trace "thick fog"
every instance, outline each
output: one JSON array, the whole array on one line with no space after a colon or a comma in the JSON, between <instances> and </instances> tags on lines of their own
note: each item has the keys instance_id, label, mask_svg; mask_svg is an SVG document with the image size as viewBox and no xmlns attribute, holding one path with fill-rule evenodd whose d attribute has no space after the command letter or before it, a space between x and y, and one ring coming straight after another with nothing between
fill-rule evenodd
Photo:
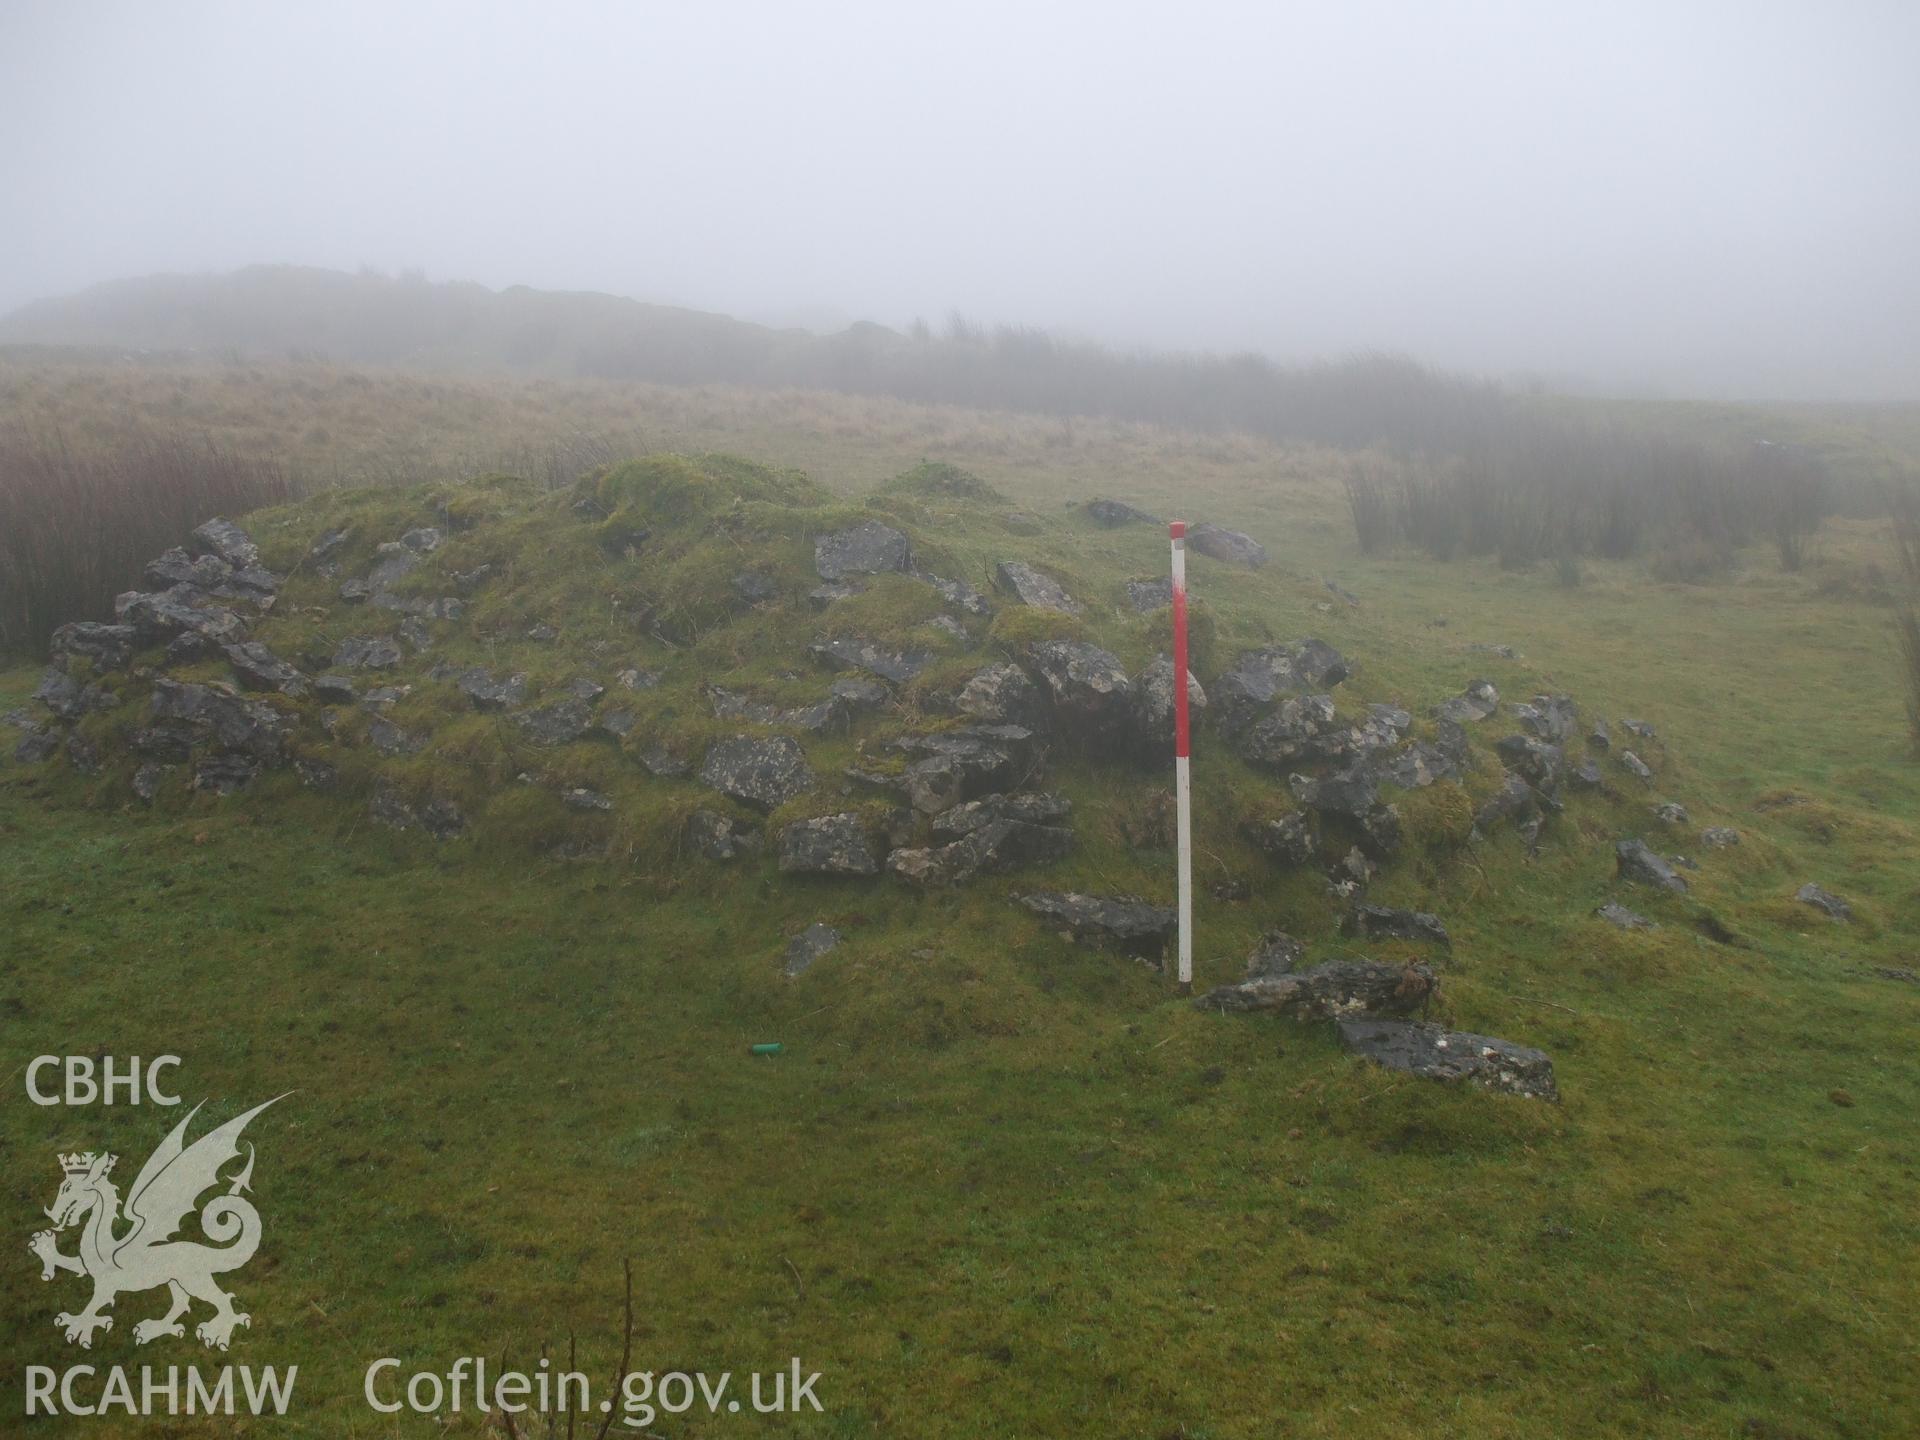
<instances>
[{"instance_id":1,"label":"thick fog","mask_svg":"<svg viewBox=\"0 0 1920 1440\"><path fill-rule=\"evenodd\" d=\"M881 4L89 3L0 0L0 309L119 275L273 262L424 269L431 278L602 290L815 328L961 312L1131 345L1262 350L1287 360L1385 348L1465 370L1619 391L1718 396L1920 398L1920 8L1909 4L1605 3Z\"/></svg>"}]
</instances>

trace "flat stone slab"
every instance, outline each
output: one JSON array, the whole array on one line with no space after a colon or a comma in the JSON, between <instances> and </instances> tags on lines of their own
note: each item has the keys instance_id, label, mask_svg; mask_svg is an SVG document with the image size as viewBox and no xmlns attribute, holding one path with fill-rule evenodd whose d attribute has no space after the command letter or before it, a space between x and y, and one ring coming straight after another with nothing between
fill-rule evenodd
<instances>
[{"instance_id":1,"label":"flat stone slab","mask_svg":"<svg viewBox=\"0 0 1920 1440\"><path fill-rule=\"evenodd\" d=\"M1404 1020L1350 1017L1336 1022L1342 1044L1350 1051L1391 1069L1427 1078L1452 1082L1466 1081L1504 1093L1555 1101L1559 1098L1551 1059L1544 1052L1492 1037L1445 1030L1439 1026Z\"/></svg>"},{"instance_id":2,"label":"flat stone slab","mask_svg":"<svg viewBox=\"0 0 1920 1440\"><path fill-rule=\"evenodd\" d=\"M1333 960L1305 970L1297 968L1298 948L1282 946L1275 952L1256 950L1252 963L1264 967L1239 985L1222 986L1194 1000L1196 1008L1226 1012L1283 1011L1301 1018L1332 1018L1357 1015L1406 1014L1425 1007L1438 985L1432 971L1424 964L1397 966L1369 960Z\"/></svg>"},{"instance_id":3,"label":"flat stone slab","mask_svg":"<svg viewBox=\"0 0 1920 1440\"><path fill-rule=\"evenodd\" d=\"M198 553L217 555L235 568L243 569L258 566L260 558L258 548L243 529L228 519L217 517L204 522L191 533Z\"/></svg>"},{"instance_id":4,"label":"flat stone slab","mask_svg":"<svg viewBox=\"0 0 1920 1440\"><path fill-rule=\"evenodd\" d=\"M1083 608L1056 580L1023 561L1001 561L996 570L996 582L1010 592L1025 606L1079 616Z\"/></svg>"},{"instance_id":5,"label":"flat stone slab","mask_svg":"<svg viewBox=\"0 0 1920 1440\"><path fill-rule=\"evenodd\" d=\"M735 736L710 746L698 777L710 787L761 810L770 811L810 789L816 780L798 743L786 736L763 737Z\"/></svg>"},{"instance_id":6,"label":"flat stone slab","mask_svg":"<svg viewBox=\"0 0 1920 1440\"><path fill-rule=\"evenodd\" d=\"M1657 928L1655 922L1617 902L1605 902L1594 911L1595 915L1622 930L1636 930Z\"/></svg>"},{"instance_id":7,"label":"flat stone slab","mask_svg":"<svg viewBox=\"0 0 1920 1440\"><path fill-rule=\"evenodd\" d=\"M572 697L533 710L516 713L513 718L527 738L537 744L551 746L570 743L583 737L592 725L592 712L587 702Z\"/></svg>"},{"instance_id":8,"label":"flat stone slab","mask_svg":"<svg viewBox=\"0 0 1920 1440\"><path fill-rule=\"evenodd\" d=\"M1026 910L1067 930L1076 941L1113 948L1159 965L1166 948L1177 928L1177 912L1171 907L1157 906L1133 896L1095 896L1072 892L1040 892L1014 897Z\"/></svg>"},{"instance_id":9,"label":"flat stone slab","mask_svg":"<svg viewBox=\"0 0 1920 1440\"><path fill-rule=\"evenodd\" d=\"M854 576L905 571L909 566L910 552L908 537L901 531L871 519L844 531L815 537L815 569L823 580L830 582L842 581Z\"/></svg>"},{"instance_id":10,"label":"flat stone slab","mask_svg":"<svg viewBox=\"0 0 1920 1440\"><path fill-rule=\"evenodd\" d=\"M930 653L916 650L897 652L884 649L870 642L849 637L835 637L814 642L808 649L816 659L834 668L863 670L895 683L903 683L916 677L933 658Z\"/></svg>"},{"instance_id":11,"label":"flat stone slab","mask_svg":"<svg viewBox=\"0 0 1920 1440\"><path fill-rule=\"evenodd\" d=\"M1267 563L1266 548L1246 534L1209 523L1203 522L1190 527L1187 534L1187 545L1193 551L1220 561L1256 568Z\"/></svg>"},{"instance_id":12,"label":"flat stone slab","mask_svg":"<svg viewBox=\"0 0 1920 1440\"><path fill-rule=\"evenodd\" d=\"M821 923L814 923L790 940L783 957L783 973L791 979L805 972L816 961L842 943L842 935L838 930Z\"/></svg>"},{"instance_id":13,"label":"flat stone slab","mask_svg":"<svg viewBox=\"0 0 1920 1440\"><path fill-rule=\"evenodd\" d=\"M1395 939L1431 943L1450 948L1451 942L1449 934L1442 922L1432 913L1364 904L1353 907L1346 918L1345 927L1349 934L1368 940Z\"/></svg>"},{"instance_id":14,"label":"flat stone slab","mask_svg":"<svg viewBox=\"0 0 1920 1440\"><path fill-rule=\"evenodd\" d=\"M848 812L794 821L780 832L778 848L778 868L784 873L865 876L877 875L879 867L864 820L858 813Z\"/></svg>"},{"instance_id":15,"label":"flat stone slab","mask_svg":"<svg viewBox=\"0 0 1920 1440\"><path fill-rule=\"evenodd\" d=\"M308 692L308 680L299 670L273 653L266 645L258 641L249 641L224 647L224 652L242 688L263 691L275 691L298 699Z\"/></svg>"},{"instance_id":16,"label":"flat stone slab","mask_svg":"<svg viewBox=\"0 0 1920 1440\"><path fill-rule=\"evenodd\" d=\"M1161 523L1158 517L1128 503L1108 498L1098 498L1088 503L1085 508L1087 515L1098 524L1106 528L1116 528L1130 524L1141 523L1157 525Z\"/></svg>"},{"instance_id":17,"label":"flat stone slab","mask_svg":"<svg viewBox=\"0 0 1920 1440\"><path fill-rule=\"evenodd\" d=\"M934 816L931 827L934 838L944 840L956 840L1001 820L1007 820L1042 826L1057 825L1071 815L1071 801L1055 793L1030 792L1017 794L993 794L957 805Z\"/></svg>"},{"instance_id":18,"label":"flat stone slab","mask_svg":"<svg viewBox=\"0 0 1920 1440\"><path fill-rule=\"evenodd\" d=\"M1833 920L1844 923L1852 919L1851 906L1847 901L1815 884L1809 883L1802 886L1796 893L1796 899L1823 912Z\"/></svg>"},{"instance_id":19,"label":"flat stone slab","mask_svg":"<svg viewBox=\"0 0 1920 1440\"><path fill-rule=\"evenodd\" d=\"M1677 893L1686 893L1689 888L1687 881L1665 860L1639 839L1626 839L1616 843L1617 872L1623 880L1651 885Z\"/></svg>"}]
</instances>

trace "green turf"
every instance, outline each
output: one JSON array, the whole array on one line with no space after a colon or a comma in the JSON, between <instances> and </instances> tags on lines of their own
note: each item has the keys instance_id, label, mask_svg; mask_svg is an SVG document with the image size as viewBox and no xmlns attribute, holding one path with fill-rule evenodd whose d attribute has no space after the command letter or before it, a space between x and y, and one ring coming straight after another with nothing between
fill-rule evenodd
<instances>
[{"instance_id":1,"label":"green turf","mask_svg":"<svg viewBox=\"0 0 1920 1440\"><path fill-rule=\"evenodd\" d=\"M254 1127L264 1248L233 1284L255 1319L228 1359L302 1367L295 1415L245 1434L435 1434L431 1421L373 1416L359 1398L365 1363L394 1354L411 1370L578 1337L583 1366L602 1375L616 1362L620 1259L636 1265L635 1363L647 1369L820 1369L824 1417L660 1421L655 1433L874 1436L1900 1436L1916 1426L1916 1076L1911 1053L1920 989L1871 972L1919 965L1920 772L1907 760L1885 611L1776 574L1758 554L1724 585L1654 586L1636 567L1595 566L1575 592L1546 574L1353 556L1328 487L1305 476L1256 487L1222 470L1171 503L1136 475L1102 488L1246 525L1277 557L1258 574L1194 560L1222 659L1241 643L1317 632L1361 663L1342 701L1399 699L1418 713L1483 672L1509 697L1566 689L1590 712L1654 721L1661 795L1744 833L1739 849L1706 855L1691 898L1625 895L1663 928L1621 935L1589 913L1613 889L1611 840L1651 829L1645 795L1576 799L1533 862L1510 833L1465 851L1415 849L1376 885L1373 898L1438 910L1453 932L1439 1016L1551 1051L1565 1099L1558 1107L1404 1079L1344 1057L1322 1027L1194 1012L1145 966L1063 944L1006 901L1020 881L984 881L956 895L778 876L770 858L723 870L642 846L616 861L547 860L512 822L450 847L370 826L361 807L272 777L238 798L131 808L122 777L0 767L0 1013L9 1079L0 1150L17 1241L0 1357L0 1413L18 1416L21 1367L74 1362L50 1317L81 1298L75 1278L42 1288L24 1245L58 1183L55 1150L114 1148L136 1165L178 1116L149 1109L63 1111L26 1104L19 1071L37 1053L182 1054L176 1087L220 1118L291 1089ZM976 585L1000 553L1038 557L1099 604L1088 631L1137 663L1159 638L1112 602L1120 578L1160 571L1165 539L1150 528L1099 532L1060 505L1086 486L980 468L1043 528L1007 528L990 498L898 488L876 502ZM1244 876L1255 898L1199 908L1199 981L1231 980L1258 931L1279 924L1333 954L1335 907L1312 877L1274 875L1233 829L1281 787L1220 754L1203 733L1195 760L1201 885ZM1171 895L1159 778L1062 761L1082 845L1044 883ZM813 620L796 594L790 612L714 627L696 612L669 681L773 685ZM600 573L554 562L498 593L570 615L591 644ZM198 1347L130 1344L146 1295L126 1297L90 1363L186 1363ZM850 941L796 982L778 973L784 938L822 918ZM1839 928L1790 898L1805 879L1850 896L1859 919ZM773 567L804 567L806 547L768 523L749 541ZM617 772L634 809L702 792ZM144 1433L118 1423L40 1422L30 1434ZM398 526L418 496L354 500ZM1836 563L1870 543L1843 522L1827 538ZM24 700L33 671L0 675L0 710ZM1719 945L1693 926L1709 912L1743 939ZM1320 586L1330 572L1363 600L1351 610ZM1520 662L1466 650L1473 641L1517 646Z\"/></svg>"}]
</instances>

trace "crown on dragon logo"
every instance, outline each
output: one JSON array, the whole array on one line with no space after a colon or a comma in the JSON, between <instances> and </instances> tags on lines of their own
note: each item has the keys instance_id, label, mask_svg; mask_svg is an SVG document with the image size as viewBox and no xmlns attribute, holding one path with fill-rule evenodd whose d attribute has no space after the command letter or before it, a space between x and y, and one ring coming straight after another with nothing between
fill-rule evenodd
<instances>
[{"instance_id":1,"label":"crown on dragon logo","mask_svg":"<svg viewBox=\"0 0 1920 1440\"><path fill-rule=\"evenodd\" d=\"M77 1152L70 1154L63 1153L59 1155L59 1161L64 1172L70 1175L87 1174L99 1157L95 1152ZM102 1174L110 1172L118 1157L108 1156Z\"/></svg>"}]
</instances>

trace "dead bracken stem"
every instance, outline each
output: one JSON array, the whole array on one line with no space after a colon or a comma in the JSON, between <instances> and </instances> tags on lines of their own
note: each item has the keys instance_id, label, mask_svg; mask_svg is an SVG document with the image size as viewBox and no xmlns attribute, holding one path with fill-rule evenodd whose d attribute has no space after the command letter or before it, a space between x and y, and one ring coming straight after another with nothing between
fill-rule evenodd
<instances>
[{"instance_id":1,"label":"dead bracken stem","mask_svg":"<svg viewBox=\"0 0 1920 1440\"><path fill-rule=\"evenodd\" d=\"M631 1361L633 1326L633 1294L631 1258L626 1256L623 1260L624 1293L623 1300L623 1345L620 1361L612 1383L611 1395L619 1395L622 1391ZM597 1433L596 1440L604 1440L612 1422L613 1410L609 1408Z\"/></svg>"}]
</instances>

